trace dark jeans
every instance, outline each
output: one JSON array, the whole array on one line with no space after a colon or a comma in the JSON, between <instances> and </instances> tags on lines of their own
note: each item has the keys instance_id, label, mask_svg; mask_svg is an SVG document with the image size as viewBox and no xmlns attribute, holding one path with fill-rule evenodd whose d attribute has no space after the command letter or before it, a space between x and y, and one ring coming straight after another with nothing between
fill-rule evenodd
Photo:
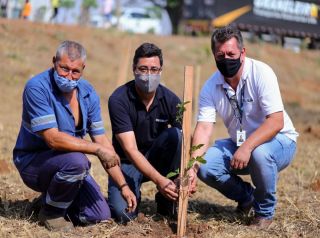
<instances>
[{"instance_id":1,"label":"dark jeans","mask_svg":"<svg viewBox=\"0 0 320 238\"><path fill-rule=\"evenodd\" d=\"M175 128L169 128L162 132L159 136L155 141L145 156L151 164L161 175L166 176L170 172L175 170L180 167L181 145L181 133L179 129ZM109 177L108 192L109 205L111 210L112 215L117 221L122 222L126 222L136 217L138 213L138 209L131 213L126 213L127 204L121 195L121 193L118 188L114 181ZM129 162L125 162L121 164L121 169L130 188L135 194L139 205L141 198L141 192L140 190L142 183L148 181L138 169L134 165Z\"/></svg>"},{"instance_id":2,"label":"dark jeans","mask_svg":"<svg viewBox=\"0 0 320 238\"><path fill-rule=\"evenodd\" d=\"M110 218L110 210L102 194L98 185L89 173L90 163L86 156L82 153L74 152L69 153L53 151L46 151L38 154L26 168L19 172L25 184L32 189L43 193L43 202L46 208L52 208L52 211L61 211L66 215L68 215L75 224L86 224L99 222Z\"/></svg>"}]
</instances>

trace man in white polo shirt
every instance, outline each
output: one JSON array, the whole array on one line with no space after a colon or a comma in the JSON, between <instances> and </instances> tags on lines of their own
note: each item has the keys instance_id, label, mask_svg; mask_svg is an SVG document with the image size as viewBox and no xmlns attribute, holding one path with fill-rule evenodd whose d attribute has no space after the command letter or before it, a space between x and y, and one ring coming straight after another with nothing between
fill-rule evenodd
<instances>
[{"instance_id":1,"label":"man in white polo shirt","mask_svg":"<svg viewBox=\"0 0 320 238\"><path fill-rule=\"evenodd\" d=\"M268 228L272 221L274 215L276 203L276 187L279 171L287 167L292 160L296 150L296 139L298 135L290 119L284 109L276 75L268 65L259 61L246 57L246 50L243 46L243 41L240 31L230 26L215 30L211 39L211 46L218 70L206 82L200 92L198 121L193 136L192 145L205 144L202 148L194 152L193 157L205 153L206 164L200 165L196 163L190 171L191 181L191 193L195 192L197 176L208 185L216 189L228 198L238 202L238 212L247 213L253 207L255 214L250 226L258 228ZM230 138L218 140L211 146L210 141L216 120L216 114L220 115L228 131ZM242 180L237 174L250 174L254 186Z\"/></svg>"}]
</instances>

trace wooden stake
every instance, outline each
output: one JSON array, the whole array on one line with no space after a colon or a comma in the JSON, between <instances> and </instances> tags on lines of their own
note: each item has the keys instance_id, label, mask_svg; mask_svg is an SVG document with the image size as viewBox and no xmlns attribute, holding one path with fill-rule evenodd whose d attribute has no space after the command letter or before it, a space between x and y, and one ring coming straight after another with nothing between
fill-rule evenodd
<instances>
[{"instance_id":1,"label":"wooden stake","mask_svg":"<svg viewBox=\"0 0 320 238\"><path fill-rule=\"evenodd\" d=\"M193 125L195 125L197 121L198 107L198 97L200 89L201 70L201 65L197 65L196 68L195 79L194 83L193 98L193 108L195 113L194 114L193 121Z\"/></svg>"},{"instance_id":2,"label":"wooden stake","mask_svg":"<svg viewBox=\"0 0 320 238\"><path fill-rule=\"evenodd\" d=\"M118 77L117 82L117 87L121 86L122 85L127 82L127 77L130 64L130 56L131 52L132 44L130 39L126 40L125 40L123 44L124 45L123 48L121 60L119 63Z\"/></svg>"},{"instance_id":3,"label":"wooden stake","mask_svg":"<svg viewBox=\"0 0 320 238\"><path fill-rule=\"evenodd\" d=\"M188 197L189 181L183 181L185 177L185 170L187 166L190 156L191 131L192 115L192 96L193 74L193 66L186 66L184 74L184 95L183 102L190 102L185 105L185 110L183 114L183 118L182 127L183 131L182 146L181 155L180 178L179 198L178 219L178 225L177 236L180 238L185 237L186 229L187 215Z\"/></svg>"}]
</instances>

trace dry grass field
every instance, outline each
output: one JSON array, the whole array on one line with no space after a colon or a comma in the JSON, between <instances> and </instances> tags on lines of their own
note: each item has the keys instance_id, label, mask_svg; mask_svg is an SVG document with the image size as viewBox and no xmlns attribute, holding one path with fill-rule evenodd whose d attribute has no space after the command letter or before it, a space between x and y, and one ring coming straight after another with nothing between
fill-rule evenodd
<instances>
[{"instance_id":1,"label":"dry grass field","mask_svg":"<svg viewBox=\"0 0 320 238\"><path fill-rule=\"evenodd\" d=\"M31 201L39 195L25 186L21 180L12 162L12 152L21 121L21 97L24 84L30 77L51 67L51 61L57 46L62 40L69 39L79 41L86 47L88 54L85 76L96 88L101 98L104 121L110 139L110 125L106 107L108 97L117 86L132 78L130 67L134 49L143 42L150 41L155 43L163 49L164 63L162 82L182 97L184 65L194 65L196 74L202 84L216 68L210 52L209 37L194 38L181 36L171 37L163 37L148 35L131 35L109 30L32 23L25 21L9 21L0 19L0 175L0 237L37 237L41 238L76 237L90 238L97 237L174 237L176 223L155 214L155 204L153 200L155 186L147 182L142 189L143 198L141 212L138 218L125 226L110 222L87 227L77 227L73 233L60 233L50 232L38 225L35 215L28 212ZM278 203L274 222L269 230L250 230L246 225L246 221L236 215L234 211L236 204L226 199L218 193L201 183L197 193L190 201L188 212L187 237L233 237L320 237L320 87L320 52L303 50L297 54L279 47L260 42L252 43L246 42L248 56L261 60L272 66L277 75L286 109L300 134L297 154L292 164L280 174L278 186ZM91 172L101 186L103 192L107 195L107 176L94 156L89 158L93 164ZM214 139L227 136L220 120L217 124ZM200 86L195 85L194 90L196 95Z\"/></svg>"}]
</instances>

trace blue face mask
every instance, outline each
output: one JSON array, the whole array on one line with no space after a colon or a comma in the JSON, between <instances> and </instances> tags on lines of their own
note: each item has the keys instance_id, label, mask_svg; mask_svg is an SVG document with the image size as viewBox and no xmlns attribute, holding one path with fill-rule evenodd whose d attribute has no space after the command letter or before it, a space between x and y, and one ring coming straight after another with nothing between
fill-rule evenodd
<instances>
[{"instance_id":1,"label":"blue face mask","mask_svg":"<svg viewBox=\"0 0 320 238\"><path fill-rule=\"evenodd\" d=\"M66 93L70 92L78 86L78 83L80 79L78 80L70 80L64 77L58 75L55 69L54 72L54 79L58 87L61 91Z\"/></svg>"}]
</instances>

